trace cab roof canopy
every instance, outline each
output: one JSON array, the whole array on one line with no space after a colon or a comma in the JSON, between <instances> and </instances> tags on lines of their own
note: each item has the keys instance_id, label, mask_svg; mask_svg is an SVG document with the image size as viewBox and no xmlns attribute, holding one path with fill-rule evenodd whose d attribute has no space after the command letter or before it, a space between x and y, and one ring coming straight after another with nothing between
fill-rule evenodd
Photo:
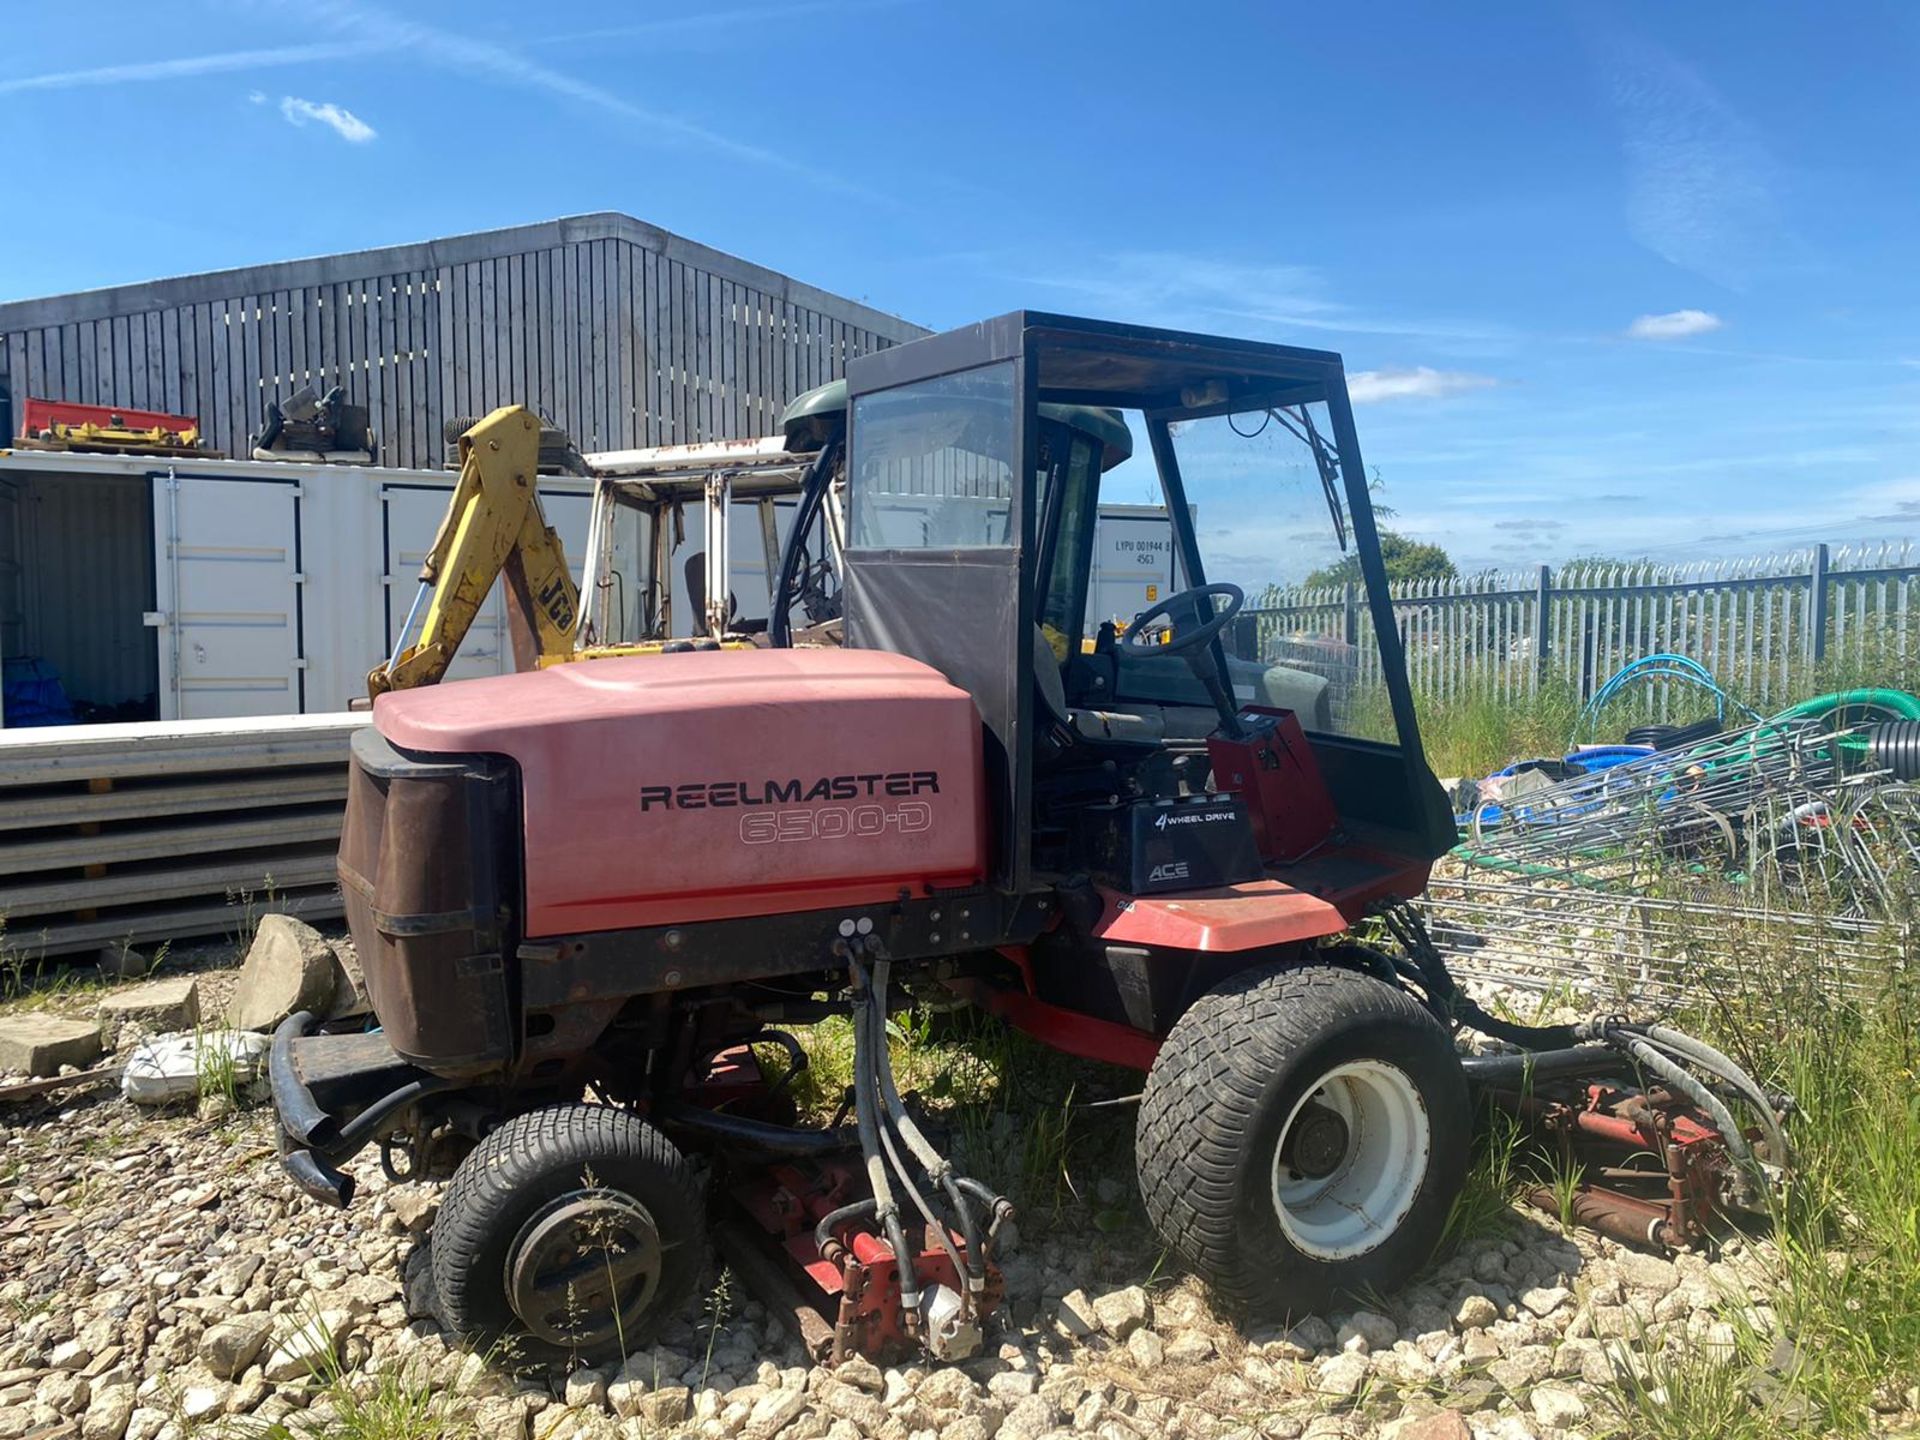
<instances>
[{"instance_id":1,"label":"cab roof canopy","mask_svg":"<svg viewBox=\"0 0 1920 1440\"><path fill-rule=\"evenodd\" d=\"M824 440L826 429L843 424L848 401L848 384L843 377L807 392L790 403L782 415L781 426L789 447L810 448ZM1092 436L1102 444L1101 468L1104 473L1132 456L1133 438L1124 418L1113 409L1082 405L1045 403L1040 406L1041 416Z\"/></svg>"},{"instance_id":2,"label":"cab roof canopy","mask_svg":"<svg viewBox=\"0 0 1920 1440\"><path fill-rule=\"evenodd\" d=\"M1342 357L1332 352L1031 311L1016 312L860 357L850 366L862 393L891 384L888 372L899 365L902 380L940 369L958 370L1023 355L1035 365L1037 398L1050 405L1140 410L1150 419L1182 420L1308 403L1345 389Z\"/></svg>"}]
</instances>

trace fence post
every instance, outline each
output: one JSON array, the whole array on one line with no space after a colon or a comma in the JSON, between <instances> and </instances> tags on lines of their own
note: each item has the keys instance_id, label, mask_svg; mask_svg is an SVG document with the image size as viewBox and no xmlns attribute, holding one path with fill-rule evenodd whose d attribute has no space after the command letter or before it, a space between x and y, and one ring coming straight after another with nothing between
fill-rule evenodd
<instances>
[{"instance_id":1,"label":"fence post","mask_svg":"<svg viewBox=\"0 0 1920 1440\"><path fill-rule=\"evenodd\" d=\"M1549 657L1550 632L1549 611L1551 596L1551 576L1549 567L1543 564L1538 567L1536 579L1534 630L1534 688L1537 692L1538 682L1546 676Z\"/></svg>"},{"instance_id":2,"label":"fence post","mask_svg":"<svg viewBox=\"0 0 1920 1440\"><path fill-rule=\"evenodd\" d=\"M1344 622L1344 642L1350 647L1357 647L1359 639L1359 621L1357 587L1350 581L1345 583L1343 608Z\"/></svg>"},{"instance_id":3,"label":"fence post","mask_svg":"<svg viewBox=\"0 0 1920 1440\"><path fill-rule=\"evenodd\" d=\"M1826 633L1829 610L1828 582L1829 548L1824 542L1814 546L1811 569L1808 614L1808 647L1809 659L1816 664L1823 660L1826 649Z\"/></svg>"}]
</instances>

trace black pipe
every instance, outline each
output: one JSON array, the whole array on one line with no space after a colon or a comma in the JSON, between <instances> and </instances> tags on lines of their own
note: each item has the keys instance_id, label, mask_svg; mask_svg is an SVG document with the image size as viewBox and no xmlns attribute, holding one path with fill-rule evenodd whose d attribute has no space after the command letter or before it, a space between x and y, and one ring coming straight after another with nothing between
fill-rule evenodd
<instances>
[{"instance_id":1,"label":"black pipe","mask_svg":"<svg viewBox=\"0 0 1920 1440\"><path fill-rule=\"evenodd\" d=\"M854 1046L856 1093L856 1118L862 1152L877 1195L886 1198L875 1210L896 1260L895 1271L900 1288L902 1308L910 1318L918 1315L920 1295L913 1253L907 1248L904 1228L886 1176L886 1162L880 1151L877 1116L881 1106L872 1050L876 1044L885 1046L885 1015L879 1012L867 973L858 961L848 958L854 987L855 1023Z\"/></svg>"},{"instance_id":2,"label":"black pipe","mask_svg":"<svg viewBox=\"0 0 1920 1440\"><path fill-rule=\"evenodd\" d=\"M299 1188L310 1197L340 1209L347 1207L354 1193L355 1180L306 1150L295 1149L284 1152L281 1157L283 1167Z\"/></svg>"},{"instance_id":3,"label":"black pipe","mask_svg":"<svg viewBox=\"0 0 1920 1440\"><path fill-rule=\"evenodd\" d=\"M1627 1057L1611 1047L1586 1045L1552 1050L1462 1057L1461 1068L1470 1084L1486 1087L1516 1087L1531 1081L1541 1081L1578 1076L1612 1076L1633 1074L1633 1066Z\"/></svg>"},{"instance_id":4,"label":"black pipe","mask_svg":"<svg viewBox=\"0 0 1920 1440\"><path fill-rule=\"evenodd\" d=\"M823 1253L833 1238L833 1233L840 1225L872 1215L877 1208L877 1199L867 1198L839 1208L824 1216L814 1230L815 1247Z\"/></svg>"},{"instance_id":5,"label":"black pipe","mask_svg":"<svg viewBox=\"0 0 1920 1440\"><path fill-rule=\"evenodd\" d=\"M950 1171L941 1177L941 1182L960 1222L965 1249L967 1274L975 1280L984 1280L987 1258L982 1247L978 1221Z\"/></svg>"},{"instance_id":6,"label":"black pipe","mask_svg":"<svg viewBox=\"0 0 1920 1440\"><path fill-rule=\"evenodd\" d=\"M821 1156L854 1148L859 1141L840 1130L811 1130L785 1126L683 1104L674 1104L655 1108L652 1118L663 1128L681 1130L715 1140L749 1146L772 1153L799 1156Z\"/></svg>"},{"instance_id":7,"label":"black pipe","mask_svg":"<svg viewBox=\"0 0 1920 1440\"><path fill-rule=\"evenodd\" d=\"M303 1010L292 1015L276 1028L269 1053L268 1072L276 1110L283 1129L303 1146L323 1144L337 1137L337 1122L319 1106L297 1072L292 1059L292 1044L307 1035L318 1021L312 1012Z\"/></svg>"},{"instance_id":8,"label":"black pipe","mask_svg":"<svg viewBox=\"0 0 1920 1440\"><path fill-rule=\"evenodd\" d=\"M326 1144L315 1144L312 1149L337 1163L349 1158L377 1138L383 1127L396 1115L430 1095L466 1085L468 1082L428 1076L402 1086L376 1101L339 1129L337 1138Z\"/></svg>"},{"instance_id":9,"label":"black pipe","mask_svg":"<svg viewBox=\"0 0 1920 1440\"><path fill-rule=\"evenodd\" d=\"M1920 721L1889 721L1872 726L1866 732L1869 756L1874 765L1888 769L1896 779L1907 782L1920 779Z\"/></svg>"}]
</instances>

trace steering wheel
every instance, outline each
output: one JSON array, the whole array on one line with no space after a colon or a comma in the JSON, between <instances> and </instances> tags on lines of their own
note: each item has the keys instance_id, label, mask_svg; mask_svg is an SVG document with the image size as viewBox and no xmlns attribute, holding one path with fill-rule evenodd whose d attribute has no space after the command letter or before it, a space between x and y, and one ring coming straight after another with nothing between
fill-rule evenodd
<instances>
[{"instance_id":1,"label":"steering wheel","mask_svg":"<svg viewBox=\"0 0 1920 1440\"><path fill-rule=\"evenodd\" d=\"M1244 590L1230 583L1213 583L1180 591L1135 616L1121 642L1131 652L1171 656L1190 654L1207 645L1231 623L1244 606ZM1222 597L1228 602L1211 619L1191 628L1178 628L1166 643L1144 639L1150 621L1188 605L1197 614L1200 600Z\"/></svg>"}]
</instances>

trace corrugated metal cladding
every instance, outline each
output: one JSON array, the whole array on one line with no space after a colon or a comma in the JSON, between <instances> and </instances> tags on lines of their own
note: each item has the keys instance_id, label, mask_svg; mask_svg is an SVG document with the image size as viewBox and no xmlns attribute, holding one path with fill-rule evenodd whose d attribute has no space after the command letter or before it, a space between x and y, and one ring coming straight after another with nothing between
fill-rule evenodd
<instances>
[{"instance_id":1,"label":"corrugated metal cladding","mask_svg":"<svg viewBox=\"0 0 1920 1440\"><path fill-rule=\"evenodd\" d=\"M0 613L0 634L6 655L31 654L50 660L59 670L69 697L103 707L150 701L158 692L155 634L142 623L154 595L153 517L149 481L141 476L51 474L0 477L0 605L5 605L6 549L14 536L19 564L18 626L10 631Z\"/></svg>"},{"instance_id":2,"label":"corrugated metal cladding","mask_svg":"<svg viewBox=\"0 0 1920 1440\"><path fill-rule=\"evenodd\" d=\"M285 398L304 385L345 387L351 400L371 408L383 465L438 468L443 462L442 422L514 402L532 404L590 450L767 434L790 398L842 374L847 358L927 333L917 326L618 214L605 213L443 240L0 305L0 380L13 394L195 414L214 447L244 458L268 400Z\"/></svg>"}]
</instances>

